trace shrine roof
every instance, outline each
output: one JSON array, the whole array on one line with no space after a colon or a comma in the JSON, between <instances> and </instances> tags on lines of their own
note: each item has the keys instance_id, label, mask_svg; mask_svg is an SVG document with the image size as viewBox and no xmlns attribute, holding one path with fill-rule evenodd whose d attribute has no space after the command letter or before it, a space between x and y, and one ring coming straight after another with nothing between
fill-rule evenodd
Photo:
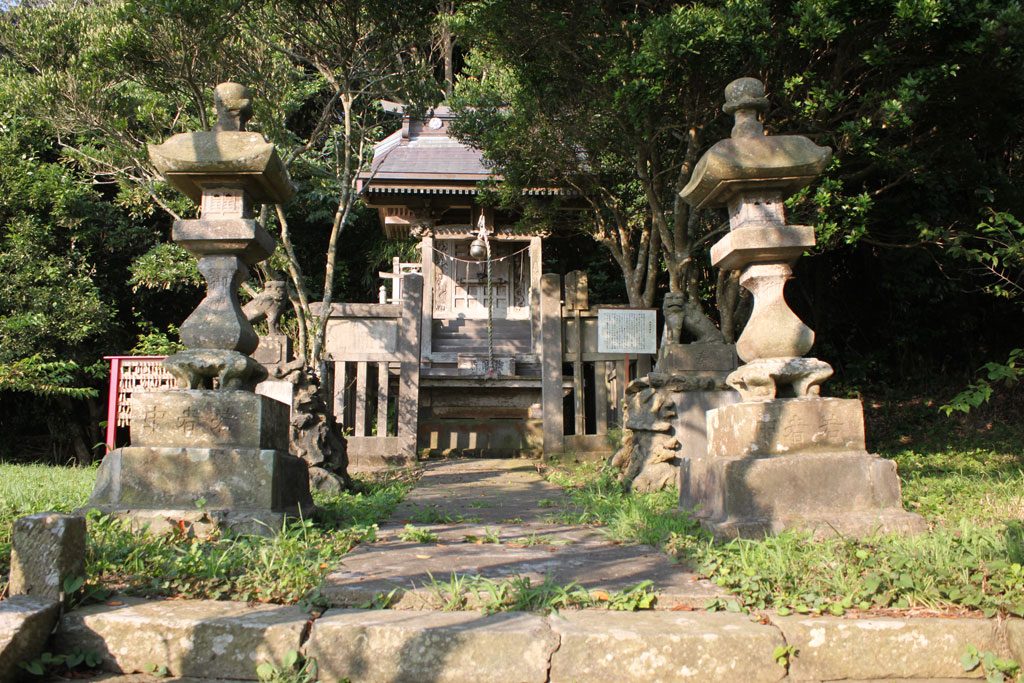
<instances>
[{"instance_id":1,"label":"shrine roof","mask_svg":"<svg viewBox=\"0 0 1024 683\"><path fill-rule=\"evenodd\" d=\"M423 119L414 119L404 115L402 128L375 145L371 169L360 174L366 192L394 191L404 183L413 183L419 193L428 192L435 188L439 191L460 187L475 191L475 184L488 179L500 177L489 168L481 152L449 136L449 125L454 115L448 107L436 107Z\"/></svg>"},{"instance_id":2,"label":"shrine roof","mask_svg":"<svg viewBox=\"0 0 1024 683\"><path fill-rule=\"evenodd\" d=\"M493 170L481 152L451 136L449 126L455 115L449 107L435 106L423 119L415 119L404 113L404 105L384 102L385 110L403 114L403 127L375 145L370 170L359 173L360 192L377 195L393 194L442 195L476 195L480 181L501 180L501 175ZM561 188L551 187L538 187L524 190L524 194L536 196L573 194Z\"/></svg>"}]
</instances>

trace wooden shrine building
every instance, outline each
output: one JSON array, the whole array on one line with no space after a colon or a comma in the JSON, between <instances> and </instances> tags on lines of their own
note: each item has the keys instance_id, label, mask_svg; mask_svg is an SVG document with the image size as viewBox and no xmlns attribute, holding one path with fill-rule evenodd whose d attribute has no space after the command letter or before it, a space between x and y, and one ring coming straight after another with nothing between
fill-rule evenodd
<instances>
[{"instance_id":1,"label":"wooden shrine building","mask_svg":"<svg viewBox=\"0 0 1024 683\"><path fill-rule=\"evenodd\" d=\"M449 136L450 110L438 106L423 120L403 115L402 128L375 146L372 167L360 177L360 190L367 205L376 208L386 237L397 240L418 239L419 262L394 264L377 304L334 304L329 314L326 350L333 369L334 414L347 434L352 469L405 464L423 454L511 456L561 452L609 452L605 432L619 422L626 370L623 357L596 353L596 314L587 300L585 273L570 274L566 296L559 275L541 275L544 233L517 225L518 216L481 207L477 202L479 184L494 177L479 152ZM558 195L560 189L542 188L530 192L539 196ZM484 245L490 250L490 307L488 303L488 259L482 256Z\"/></svg>"}]
</instances>

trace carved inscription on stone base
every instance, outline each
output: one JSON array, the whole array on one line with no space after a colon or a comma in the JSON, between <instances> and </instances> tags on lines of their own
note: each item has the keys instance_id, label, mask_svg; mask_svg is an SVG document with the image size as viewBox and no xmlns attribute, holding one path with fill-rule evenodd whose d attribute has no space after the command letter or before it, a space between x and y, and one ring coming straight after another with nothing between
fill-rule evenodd
<instances>
[{"instance_id":1,"label":"carved inscription on stone base","mask_svg":"<svg viewBox=\"0 0 1024 683\"><path fill-rule=\"evenodd\" d=\"M133 398L133 416L131 434L133 446L187 446L199 448L261 448L288 451L288 424L290 408L268 397L243 391L175 391L142 393Z\"/></svg>"}]
</instances>

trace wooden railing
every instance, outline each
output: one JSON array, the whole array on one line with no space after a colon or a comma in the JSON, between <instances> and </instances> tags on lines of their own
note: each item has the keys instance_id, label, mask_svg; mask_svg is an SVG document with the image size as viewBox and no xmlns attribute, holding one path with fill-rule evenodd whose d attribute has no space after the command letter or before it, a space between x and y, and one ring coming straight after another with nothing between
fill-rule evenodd
<instances>
[{"instance_id":1,"label":"wooden railing","mask_svg":"<svg viewBox=\"0 0 1024 683\"><path fill-rule=\"evenodd\" d=\"M108 393L108 411L105 443L109 451L116 448L117 427L129 427L131 415L131 398L133 394L144 391L163 390L174 386L174 380L169 371L162 366L165 356L106 356L105 360L110 361L110 375Z\"/></svg>"},{"instance_id":2,"label":"wooden railing","mask_svg":"<svg viewBox=\"0 0 1024 683\"><path fill-rule=\"evenodd\" d=\"M423 280L419 274L404 274L401 280L402 299L399 304L337 304L332 307L328 324L326 348L332 371L331 383L334 397L333 411L336 422L346 431L349 462L353 469L359 470L362 460L407 465L415 462L418 419L420 366L420 335Z\"/></svg>"}]
</instances>

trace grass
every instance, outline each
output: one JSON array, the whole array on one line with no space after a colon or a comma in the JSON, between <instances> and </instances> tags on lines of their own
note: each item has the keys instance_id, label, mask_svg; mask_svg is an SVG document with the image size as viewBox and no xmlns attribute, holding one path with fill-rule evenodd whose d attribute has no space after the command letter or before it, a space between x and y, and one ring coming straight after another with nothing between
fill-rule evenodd
<instances>
[{"instance_id":1,"label":"grass","mask_svg":"<svg viewBox=\"0 0 1024 683\"><path fill-rule=\"evenodd\" d=\"M95 468L84 468L0 463L0 597L6 593L10 562L10 548L12 524L15 519L24 515L50 510L68 512L84 504L92 490L96 475Z\"/></svg>"},{"instance_id":2,"label":"grass","mask_svg":"<svg viewBox=\"0 0 1024 683\"><path fill-rule=\"evenodd\" d=\"M596 463L583 463L573 467L561 467L548 471L548 480L566 489L573 504L552 514L551 520L563 524L589 524L602 527L612 540L662 546L674 535L696 534L698 526L687 513L678 509L678 493L674 490L666 490L651 494L640 495L628 494L617 480L615 471Z\"/></svg>"},{"instance_id":3,"label":"grass","mask_svg":"<svg viewBox=\"0 0 1024 683\"><path fill-rule=\"evenodd\" d=\"M364 483L362 492L315 497L319 512L315 519L289 521L278 534L270 538L244 535L191 538L181 533L159 536L132 532L124 522L95 514L90 515L86 592L117 590L128 595L188 597L286 603L316 600L315 590L339 558L358 543L374 540L378 521L388 516L408 491L409 483L397 479L375 483ZM37 466L1 465L0 513L4 536L0 538L0 567L6 582L10 550L10 522L15 516L48 509L70 510L84 503L92 487L96 471Z\"/></svg>"}]
</instances>

